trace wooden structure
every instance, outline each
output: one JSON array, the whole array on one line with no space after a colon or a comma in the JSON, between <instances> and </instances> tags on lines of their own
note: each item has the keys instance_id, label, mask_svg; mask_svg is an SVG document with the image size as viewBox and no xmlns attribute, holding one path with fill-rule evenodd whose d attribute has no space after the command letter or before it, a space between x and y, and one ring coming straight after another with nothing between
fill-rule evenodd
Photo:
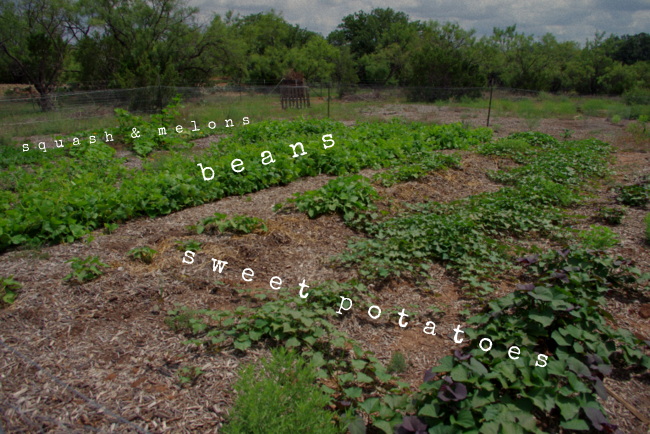
<instances>
[{"instance_id":1,"label":"wooden structure","mask_svg":"<svg viewBox=\"0 0 650 434\"><path fill-rule=\"evenodd\" d=\"M296 108L301 108L310 107L309 92L309 88L306 84L304 77L301 73L292 70L283 78L280 84L281 105L283 109L291 107Z\"/></svg>"}]
</instances>

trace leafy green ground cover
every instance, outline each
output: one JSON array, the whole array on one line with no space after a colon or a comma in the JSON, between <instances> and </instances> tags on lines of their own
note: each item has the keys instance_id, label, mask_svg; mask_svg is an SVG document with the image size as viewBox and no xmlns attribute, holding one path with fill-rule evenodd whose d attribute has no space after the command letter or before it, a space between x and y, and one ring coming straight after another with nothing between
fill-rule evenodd
<instances>
[{"instance_id":1,"label":"leafy green ground cover","mask_svg":"<svg viewBox=\"0 0 650 434\"><path fill-rule=\"evenodd\" d=\"M458 124L439 126L433 125L392 123L388 124L362 124L347 128L338 122L297 120L292 122L260 122L241 127L212 147L189 156L186 149L172 149L157 158L144 159L141 169L124 167L124 159L116 158L114 149L102 142L91 144L86 140L58 158L50 160L42 159L28 166L13 164L0 174L0 211L0 251L26 244L72 242L90 231L140 216L156 217L232 195L240 195L287 183L304 176L312 176L322 173L333 175L355 173L364 168L389 167L398 162L421 161L422 155L441 149L462 149L490 140L492 130L481 128L469 131ZM216 173L212 181L203 181L198 163L213 167ZM290 143L303 142L308 155L292 158ZM233 173L229 164L236 157L246 162L246 170L239 174ZM321 135L328 133L334 136L337 145L330 149L322 149ZM267 166L261 164L260 152L269 150L277 161ZM154 131L151 126L143 125L142 131Z\"/></svg>"},{"instance_id":2,"label":"leafy green ground cover","mask_svg":"<svg viewBox=\"0 0 650 434\"><path fill-rule=\"evenodd\" d=\"M225 347L246 351L257 344L292 347L318 367L322 387L336 407L358 415L347 427L353 432L367 419L381 431L445 433L466 432L553 432L561 429L611 431L597 397L607 397L602 380L615 369L650 369L650 360L643 352L644 344L628 332L614 329L608 324L612 317L604 310L605 296L616 291L640 291L647 287L648 274L644 275L630 262L597 249L607 248L617 241L609 229L596 226L587 232L566 229L569 218L563 209L578 203L587 182L609 174L610 146L595 140L559 141L545 134L525 133L477 145L480 153L513 158L521 166L491 174L492 178L507 185L497 192L476 195L450 203L430 203L411 206L411 211L395 217L373 219L358 227L368 236L352 242L339 261L357 268L363 279L374 281L403 273L418 278L433 260L443 262L471 286L481 288L485 294L491 290L489 279L516 268L520 271L518 291L490 301L484 311L467 322L474 327L464 330L470 341L427 372L420 388L411 392L370 355L357 350L359 345L337 330L334 310L343 296L366 299L373 296L363 284L327 284L312 290L308 301L295 296L267 302L255 308L241 307L231 311L196 311L188 319L186 310L171 311L168 321L187 333L190 342L216 352ZM312 218L327 212L339 212L346 221L354 221L374 210L376 197L363 177L339 177L320 189L296 196L297 208ZM545 252L526 251L517 241L546 236L567 247ZM488 338L491 349L480 348L478 343ZM348 200L339 200L342 191Z\"/></svg>"},{"instance_id":3,"label":"leafy green ground cover","mask_svg":"<svg viewBox=\"0 0 650 434\"><path fill-rule=\"evenodd\" d=\"M449 269L458 271L459 277L472 287L484 292L492 290L488 280L511 268L508 257L521 248L517 240L535 236L543 236L560 239L566 236L567 217L562 209L579 201L578 188L590 178L607 175L610 148L605 143L593 140L577 141L558 141L550 136L538 133L518 133L497 142L480 145L477 151L489 155L510 156L522 165L510 170L492 173L490 177L508 185L497 192L480 194L450 203L428 203L414 207L412 212L374 222L365 229L371 237L352 241L348 252L340 257L341 262L357 268L363 278L378 279L406 273L412 275L426 275L430 261L443 261Z\"/></svg>"}]
</instances>

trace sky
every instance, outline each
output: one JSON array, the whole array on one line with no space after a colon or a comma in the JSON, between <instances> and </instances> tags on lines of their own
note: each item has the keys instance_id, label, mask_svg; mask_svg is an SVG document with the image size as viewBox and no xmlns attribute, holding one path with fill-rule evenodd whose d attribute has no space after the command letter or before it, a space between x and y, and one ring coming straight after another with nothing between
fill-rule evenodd
<instances>
[{"instance_id":1,"label":"sky","mask_svg":"<svg viewBox=\"0 0 650 434\"><path fill-rule=\"evenodd\" d=\"M465 29L475 29L478 36L490 35L494 27L504 28L516 23L517 31L541 37L545 33L553 33L559 41L573 40L583 45L587 39L593 40L595 32L606 32L606 36L611 33L619 35L645 32L650 34L650 0L556 0L552 1L534 0L392 0L388 1L370 0L270 0L263 2L252 0L189 0L190 5L199 7L201 17L206 20L214 13L224 16L228 10L247 15L273 9L281 14L287 22L327 36L341 21L343 17L362 10L368 13L374 8L389 8L406 13L413 20L425 21L430 19L442 22L449 21L456 22Z\"/></svg>"}]
</instances>

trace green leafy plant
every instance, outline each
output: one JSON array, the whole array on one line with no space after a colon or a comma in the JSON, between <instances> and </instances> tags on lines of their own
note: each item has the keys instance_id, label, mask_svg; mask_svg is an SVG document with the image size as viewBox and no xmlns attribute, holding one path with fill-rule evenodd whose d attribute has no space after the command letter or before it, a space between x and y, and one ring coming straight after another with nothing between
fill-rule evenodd
<instances>
[{"instance_id":1,"label":"green leafy plant","mask_svg":"<svg viewBox=\"0 0 650 434\"><path fill-rule=\"evenodd\" d=\"M407 368L406 360L405 360L404 356L401 352L397 351L392 354L392 355L389 363L387 367L387 373L400 373L404 372Z\"/></svg>"},{"instance_id":2,"label":"green leafy plant","mask_svg":"<svg viewBox=\"0 0 650 434\"><path fill-rule=\"evenodd\" d=\"M89 256L82 259L77 257L76 256L65 262L71 264L72 272L64 277L64 281L74 281L79 284L93 280L99 277L103 274L102 268L109 267L109 266L101 261L98 256Z\"/></svg>"},{"instance_id":3,"label":"green leafy plant","mask_svg":"<svg viewBox=\"0 0 650 434\"><path fill-rule=\"evenodd\" d=\"M650 183L646 182L642 182L637 184L625 186L620 186L618 189L618 201L625 205L636 207L642 207L648 204L650 200Z\"/></svg>"},{"instance_id":4,"label":"green leafy plant","mask_svg":"<svg viewBox=\"0 0 650 434\"><path fill-rule=\"evenodd\" d=\"M193 386L204 372L201 368L193 366L190 366L181 368L177 371L178 381L181 386L187 386L185 385Z\"/></svg>"},{"instance_id":5,"label":"green leafy plant","mask_svg":"<svg viewBox=\"0 0 650 434\"><path fill-rule=\"evenodd\" d=\"M608 224L613 225L619 225L626 213L624 209L620 208L607 207L603 207L598 210L597 214L597 218L602 221Z\"/></svg>"},{"instance_id":6,"label":"green leafy plant","mask_svg":"<svg viewBox=\"0 0 650 434\"><path fill-rule=\"evenodd\" d=\"M337 213L341 215L346 223L351 226L359 226L378 215L369 212L377 209L373 202L380 197L366 178L360 175L352 175L337 178L328 182L325 186L319 189L296 194L286 202L295 205L298 210L306 213L311 218L316 218L324 214Z\"/></svg>"},{"instance_id":7,"label":"green leafy plant","mask_svg":"<svg viewBox=\"0 0 650 434\"><path fill-rule=\"evenodd\" d=\"M104 233L107 234L112 234L119 226L118 224L112 223L104 223Z\"/></svg>"},{"instance_id":8,"label":"green leafy plant","mask_svg":"<svg viewBox=\"0 0 650 434\"><path fill-rule=\"evenodd\" d=\"M374 181L378 182L385 187L391 186L397 183L419 179L425 176L430 172L449 167L452 168L459 168L461 158L459 154L450 155L446 155L438 153L423 154L416 164L405 164L381 173L376 174L373 178Z\"/></svg>"},{"instance_id":9,"label":"green leafy plant","mask_svg":"<svg viewBox=\"0 0 650 434\"><path fill-rule=\"evenodd\" d=\"M134 260L138 260L146 264L152 264L154 256L159 252L147 246L142 246L131 249L128 253L129 257Z\"/></svg>"},{"instance_id":10,"label":"green leafy plant","mask_svg":"<svg viewBox=\"0 0 650 434\"><path fill-rule=\"evenodd\" d=\"M183 308L183 309L169 311L167 316L164 321L166 325L176 332L180 332L189 335L199 333L205 330L206 326L201 317L201 311L192 309Z\"/></svg>"},{"instance_id":11,"label":"green leafy plant","mask_svg":"<svg viewBox=\"0 0 650 434\"><path fill-rule=\"evenodd\" d=\"M537 432L558 427L568 430L617 429L606 420L598 398L605 399L607 395L602 379L612 371L612 363L615 357L624 365L650 368L650 358L643 354L643 343L629 332L612 329L608 323L608 315L604 310L605 294L613 290L637 291L643 278L630 261L608 257L605 253L586 249L566 249L520 258L518 262L524 266L526 283L519 286L517 291L491 301L485 311L467 321L474 327L463 330L471 343L443 358L439 365L427 371L420 389L409 401L398 406L389 404L397 398L391 395L385 396L382 412L371 413L375 425L386 432L416 426L422 432L501 432L516 424L519 432ZM483 338L491 339L491 349L487 351L478 346ZM520 351L511 354L513 345Z\"/></svg>"},{"instance_id":12,"label":"green leafy plant","mask_svg":"<svg viewBox=\"0 0 650 434\"><path fill-rule=\"evenodd\" d=\"M583 246L594 249L606 249L614 246L618 244L619 240L615 233L610 230L609 228L601 226L591 226L589 230L579 232L579 237L581 240Z\"/></svg>"},{"instance_id":13,"label":"green leafy plant","mask_svg":"<svg viewBox=\"0 0 650 434\"><path fill-rule=\"evenodd\" d=\"M348 246L348 251L339 256L338 263L356 268L361 277L368 280L384 279L404 274L416 278L427 276L430 261L443 261L448 269L458 272L460 278L480 294L492 292L491 280L508 269L509 254L517 239L534 234L552 237L566 236L563 227L567 217L559 207L571 206L581 200L577 190L586 180L607 175L611 146L597 140L561 141L543 133L516 133L494 145L488 144L478 146L483 154L509 156L522 164L512 169L493 173L492 178L510 186L494 192L480 194L446 204L430 203L411 206L412 212L383 220L374 220L363 229L370 236L352 240ZM509 243L504 243L504 236L510 237Z\"/></svg>"},{"instance_id":14,"label":"green leafy plant","mask_svg":"<svg viewBox=\"0 0 650 434\"><path fill-rule=\"evenodd\" d=\"M213 217L209 217L204 219L196 225L188 227L190 230L194 230L197 234L201 234L205 232L209 234L221 233L248 234L255 231L265 232L268 230L266 225L263 220L258 218L240 215L236 215L228 219L226 214L216 213Z\"/></svg>"},{"instance_id":15,"label":"green leafy plant","mask_svg":"<svg viewBox=\"0 0 650 434\"><path fill-rule=\"evenodd\" d=\"M0 277L0 307L4 307L12 304L15 300L17 296L18 292L22 287L21 283L13 279L13 275L8 277Z\"/></svg>"},{"instance_id":16,"label":"green leafy plant","mask_svg":"<svg viewBox=\"0 0 650 434\"><path fill-rule=\"evenodd\" d=\"M182 251L187 251L198 252L202 247L202 243L198 241L194 240L188 240L184 241L178 241L176 242L176 246L177 250Z\"/></svg>"},{"instance_id":17,"label":"green leafy plant","mask_svg":"<svg viewBox=\"0 0 650 434\"><path fill-rule=\"evenodd\" d=\"M269 301L258 307L252 308L241 306L232 311L195 310L183 308L170 311L165 321L169 326L188 337L186 343L201 346L211 352L217 352L225 348L245 351L263 344L268 347L282 346L299 351L302 356L313 363L317 370L317 378L328 379L327 385L321 384L320 389L336 399L354 402L359 404L376 393L395 389L394 379L377 358L362 350L359 345L338 330L327 318L336 317L333 306L340 301L340 296L351 296L353 291L358 295L367 294L367 287L357 282L339 284L335 282L326 282L323 286L309 288L309 301L298 296Z\"/></svg>"},{"instance_id":18,"label":"green leafy plant","mask_svg":"<svg viewBox=\"0 0 650 434\"><path fill-rule=\"evenodd\" d=\"M337 176L355 173L364 168L391 168L410 163L420 163L423 157L443 149L465 149L490 140L492 132L487 128L465 129L459 124L431 125L419 123L358 123L351 127L328 120L262 121L246 126L221 139L219 147L205 149L188 157L186 149L189 139L200 133L179 134L170 128L167 135L158 136L158 128L173 125L172 117L155 121L142 121L148 124L138 139L130 137L133 128L139 129L139 120L125 116L117 130L108 130L118 141L121 135L132 146L135 141L172 140L155 146L170 150L154 160L143 160L140 167L130 167L124 164L125 158L115 158L115 149L100 140L93 143L85 139L58 158L50 158L50 153L33 151L23 153L37 158L38 171L24 170L12 162L10 168L0 174L0 199L0 253L19 245L71 242L101 227L113 229L117 223L141 216L155 217L234 195L243 195L276 185L285 184L305 176L315 176L321 173ZM287 153L286 143L304 142L309 155L286 161L279 157ZM337 144L331 150L309 145L320 142L324 131L334 134ZM216 169L214 179L208 183L203 180L197 167L198 162ZM234 176L229 164L236 157L246 162L246 171L240 176ZM74 137L104 137L99 131L88 131L61 138L68 147ZM278 161L269 165L259 164L260 149L269 150Z\"/></svg>"},{"instance_id":19,"label":"green leafy plant","mask_svg":"<svg viewBox=\"0 0 650 434\"><path fill-rule=\"evenodd\" d=\"M646 228L645 230L646 244L650 245L650 213L645 216L645 221Z\"/></svg>"},{"instance_id":20,"label":"green leafy plant","mask_svg":"<svg viewBox=\"0 0 650 434\"><path fill-rule=\"evenodd\" d=\"M564 129L563 134L563 138L566 139L571 139L572 135L573 135L574 131L569 129Z\"/></svg>"},{"instance_id":21,"label":"green leafy plant","mask_svg":"<svg viewBox=\"0 0 650 434\"><path fill-rule=\"evenodd\" d=\"M294 352L280 348L272 350L271 359L263 360L262 367L251 365L245 366L240 372L240 378L234 386L237 396L229 421L223 428L223 433L277 433L300 432L337 433L345 431L338 428L333 419L333 414L324 409L330 402L329 396L314 386L317 377L315 367Z\"/></svg>"},{"instance_id":22,"label":"green leafy plant","mask_svg":"<svg viewBox=\"0 0 650 434\"><path fill-rule=\"evenodd\" d=\"M190 139L198 137L195 132L189 130L179 133L174 129L166 130L180 114L179 110L180 106L180 97L174 97L169 105L163 108L160 114L152 115L149 121L144 120L142 117L134 115L123 109L118 108L114 110L119 126L116 130L117 134L121 135L125 143L129 144L137 155L144 157L150 154L153 150L160 149L170 149L176 147L186 147L191 146ZM165 134L159 134L159 128L165 128Z\"/></svg>"}]
</instances>

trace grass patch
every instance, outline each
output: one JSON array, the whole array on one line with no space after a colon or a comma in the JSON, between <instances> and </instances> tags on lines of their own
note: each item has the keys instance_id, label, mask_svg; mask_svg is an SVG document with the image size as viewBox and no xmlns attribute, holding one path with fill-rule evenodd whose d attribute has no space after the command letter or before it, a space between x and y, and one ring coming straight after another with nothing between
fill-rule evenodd
<instances>
[{"instance_id":1,"label":"grass patch","mask_svg":"<svg viewBox=\"0 0 650 434\"><path fill-rule=\"evenodd\" d=\"M271 359L263 360L261 368L254 365L248 365L241 370L239 379L234 388L238 395L232 411L229 423L221 431L227 434L252 433L278 433L301 432L336 433L345 432L336 426L331 413L324 409L330 401L328 396L314 385L317 377L315 367L293 352L280 348L273 349Z\"/></svg>"}]
</instances>

